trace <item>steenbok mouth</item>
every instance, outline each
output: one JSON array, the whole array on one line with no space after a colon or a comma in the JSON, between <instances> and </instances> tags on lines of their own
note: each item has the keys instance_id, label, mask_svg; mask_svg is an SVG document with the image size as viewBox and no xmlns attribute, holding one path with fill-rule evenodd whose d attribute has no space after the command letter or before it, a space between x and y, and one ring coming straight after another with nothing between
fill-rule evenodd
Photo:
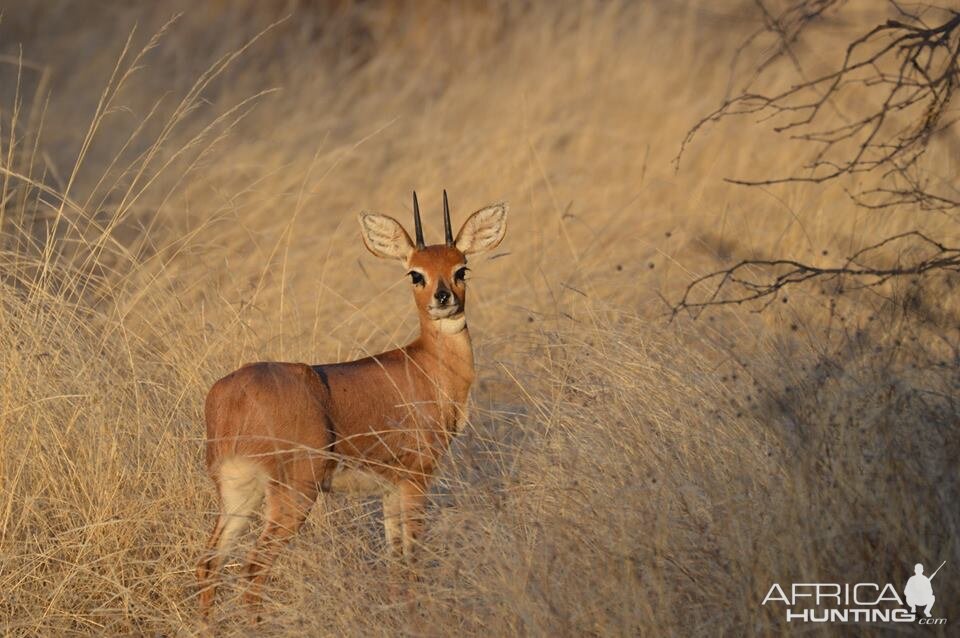
<instances>
[{"instance_id":1,"label":"steenbok mouth","mask_svg":"<svg viewBox=\"0 0 960 638\"><path fill-rule=\"evenodd\" d=\"M431 318L435 320L446 319L452 318L456 316L462 315L463 312L459 304L455 305L447 306L432 306L428 307L428 312Z\"/></svg>"}]
</instances>

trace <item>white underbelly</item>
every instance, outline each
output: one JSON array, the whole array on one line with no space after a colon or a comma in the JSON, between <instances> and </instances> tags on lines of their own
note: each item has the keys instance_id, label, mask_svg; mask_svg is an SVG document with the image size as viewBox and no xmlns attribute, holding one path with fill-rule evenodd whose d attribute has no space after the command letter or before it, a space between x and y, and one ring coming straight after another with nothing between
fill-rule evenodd
<instances>
[{"instance_id":1,"label":"white underbelly","mask_svg":"<svg viewBox=\"0 0 960 638\"><path fill-rule=\"evenodd\" d=\"M330 487L332 492L344 492L356 495L379 496L391 493L395 490L395 486L391 483L375 473L354 468L348 466L338 465L333 474Z\"/></svg>"}]
</instances>

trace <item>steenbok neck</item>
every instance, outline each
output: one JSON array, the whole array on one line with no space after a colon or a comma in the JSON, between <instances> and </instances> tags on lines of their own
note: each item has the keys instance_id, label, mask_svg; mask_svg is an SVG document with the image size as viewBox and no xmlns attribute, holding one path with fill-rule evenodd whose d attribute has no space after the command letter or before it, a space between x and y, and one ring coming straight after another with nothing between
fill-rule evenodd
<instances>
[{"instance_id":1,"label":"steenbok neck","mask_svg":"<svg viewBox=\"0 0 960 638\"><path fill-rule=\"evenodd\" d=\"M465 316L462 312L459 316L452 318L433 320L426 318L421 319L421 334L420 341L425 348L444 358L449 357L456 359L462 359L472 366L472 348L470 336L466 323Z\"/></svg>"},{"instance_id":2,"label":"steenbok neck","mask_svg":"<svg viewBox=\"0 0 960 638\"><path fill-rule=\"evenodd\" d=\"M431 322L437 325L440 333L450 336L462 333L465 337L469 338L466 322L465 313L461 312L457 317L442 319Z\"/></svg>"}]
</instances>

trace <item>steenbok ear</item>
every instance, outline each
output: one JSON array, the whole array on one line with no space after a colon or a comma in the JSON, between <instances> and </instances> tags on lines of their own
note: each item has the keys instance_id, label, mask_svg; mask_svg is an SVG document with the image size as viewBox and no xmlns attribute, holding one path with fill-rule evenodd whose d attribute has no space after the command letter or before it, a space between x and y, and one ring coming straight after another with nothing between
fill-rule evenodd
<instances>
[{"instance_id":1,"label":"steenbok ear","mask_svg":"<svg viewBox=\"0 0 960 638\"><path fill-rule=\"evenodd\" d=\"M372 213L362 213L359 217L362 238L367 249L375 255L382 258L391 258L406 261L414 250L413 243L401 224L391 217Z\"/></svg>"},{"instance_id":2,"label":"steenbok ear","mask_svg":"<svg viewBox=\"0 0 960 638\"><path fill-rule=\"evenodd\" d=\"M506 229L507 203L494 204L479 210L471 215L462 226L455 241L455 245L462 253L467 254L482 252L490 250L498 246L504 237Z\"/></svg>"}]
</instances>

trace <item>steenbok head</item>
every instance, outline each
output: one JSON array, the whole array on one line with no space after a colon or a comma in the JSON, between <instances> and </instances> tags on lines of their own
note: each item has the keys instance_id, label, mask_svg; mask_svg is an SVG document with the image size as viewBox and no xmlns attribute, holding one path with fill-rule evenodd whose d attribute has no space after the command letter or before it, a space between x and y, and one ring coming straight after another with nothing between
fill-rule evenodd
<instances>
[{"instance_id":1,"label":"steenbok head","mask_svg":"<svg viewBox=\"0 0 960 638\"><path fill-rule=\"evenodd\" d=\"M421 320L438 322L444 332L463 328L466 296L467 255L490 251L501 243L506 231L507 207L505 203L497 203L478 210L465 221L455 238L452 231L447 193L443 191L445 239L443 244L425 245L417 197L413 195L414 222L416 241L412 241L400 223L391 217L374 213L364 213L360 215L361 234L366 247L377 257L400 260L408 272L414 292L414 297Z\"/></svg>"}]
</instances>

